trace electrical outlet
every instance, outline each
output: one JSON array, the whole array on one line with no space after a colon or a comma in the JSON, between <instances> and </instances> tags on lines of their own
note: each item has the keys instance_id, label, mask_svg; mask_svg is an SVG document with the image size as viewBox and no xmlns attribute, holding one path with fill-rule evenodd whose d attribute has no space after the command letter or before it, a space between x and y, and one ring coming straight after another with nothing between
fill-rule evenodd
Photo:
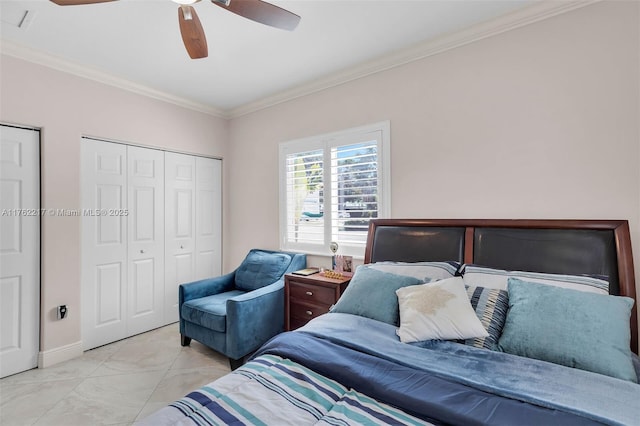
<instances>
[{"instance_id":1,"label":"electrical outlet","mask_svg":"<svg viewBox=\"0 0 640 426\"><path fill-rule=\"evenodd\" d=\"M67 315L68 310L66 305L59 305L57 309L57 317L59 320L64 319Z\"/></svg>"}]
</instances>

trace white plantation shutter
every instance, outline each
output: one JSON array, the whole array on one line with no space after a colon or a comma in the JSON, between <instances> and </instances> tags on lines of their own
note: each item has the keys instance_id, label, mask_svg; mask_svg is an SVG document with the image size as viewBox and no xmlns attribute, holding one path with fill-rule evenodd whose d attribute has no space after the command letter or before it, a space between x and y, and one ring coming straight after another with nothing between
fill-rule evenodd
<instances>
[{"instance_id":1,"label":"white plantation shutter","mask_svg":"<svg viewBox=\"0 0 640 426\"><path fill-rule=\"evenodd\" d=\"M286 218L286 240L302 247L306 245L315 246L324 245L324 208L322 195L324 175L323 162L324 149L286 154Z\"/></svg>"},{"instance_id":2,"label":"white plantation shutter","mask_svg":"<svg viewBox=\"0 0 640 426\"><path fill-rule=\"evenodd\" d=\"M350 246L360 248L363 252L366 241L369 220L378 217L378 201L379 185L377 171L378 167L377 138L361 143L331 147L331 207L332 211L331 236L332 241L336 241L341 246Z\"/></svg>"},{"instance_id":3,"label":"white plantation shutter","mask_svg":"<svg viewBox=\"0 0 640 426\"><path fill-rule=\"evenodd\" d=\"M283 143L280 146L281 249L329 255L329 245L333 240L339 244L338 254L357 256L363 256L370 219L389 216L389 178L388 155L389 123L385 122L332 134Z\"/></svg>"}]
</instances>

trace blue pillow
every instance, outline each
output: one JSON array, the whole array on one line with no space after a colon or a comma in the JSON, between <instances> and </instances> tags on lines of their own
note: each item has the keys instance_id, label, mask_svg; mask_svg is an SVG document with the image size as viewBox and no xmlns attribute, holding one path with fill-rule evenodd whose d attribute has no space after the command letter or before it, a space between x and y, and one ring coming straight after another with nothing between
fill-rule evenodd
<instances>
[{"instance_id":1,"label":"blue pillow","mask_svg":"<svg viewBox=\"0 0 640 426\"><path fill-rule=\"evenodd\" d=\"M362 265L357 268L346 290L331 310L331 312L347 313L362 316L397 326L399 325L399 316L398 299L395 291L403 287L422 283L426 281L413 277L394 274L377 270L367 265Z\"/></svg>"},{"instance_id":2,"label":"blue pillow","mask_svg":"<svg viewBox=\"0 0 640 426\"><path fill-rule=\"evenodd\" d=\"M637 382L630 349L630 315L634 302L632 298L589 293L510 278L508 282L509 310L498 346L500 351L594 372L629 381Z\"/></svg>"},{"instance_id":3,"label":"blue pillow","mask_svg":"<svg viewBox=\"0 0 640 426\"><path fill-rule=\"evenodd\" d=\"M498 342L502 333L509 305L507 291L503 290L481 287L465 286L471 304L482 324L489 334L489 336L463 340L459 342L472 346L492 350L497 350Z\"/></svg>"},{"instance_id":4,"label":"blue pillow","mask_svg":"<svg viewBox=\"0 0 640 426\"><path fill-rule=\"evenodd\" d=\"M236 288L244 291L252 291L278 281L284 274L291 261L291 255L284 253L252 250L235 272L235 284Z\"/></svg>"}]
</instances>

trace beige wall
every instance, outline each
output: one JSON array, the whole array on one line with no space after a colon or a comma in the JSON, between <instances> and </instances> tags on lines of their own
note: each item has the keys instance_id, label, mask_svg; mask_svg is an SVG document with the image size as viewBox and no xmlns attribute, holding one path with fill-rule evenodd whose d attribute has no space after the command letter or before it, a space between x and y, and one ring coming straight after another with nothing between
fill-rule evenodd
<instances>
[{"instance_id":1,"label":"beige wall","mask_svg":"<svg viewBox=\"0 0 640 426\"><path fill-rule=\"evenodd\" d=\"M599 3L399 67L231 120L226 121L7 57L2 56L0 121L43 127L42 206L49 208L79 208L79 136L91 135L178 150L224 157L224 271L233 270L251 247L278 248L278 143L384 120L391 120L392 213L394 217L481 218L596 218L629 219L636 264L640 269L640 6L636 1ZM80 340L80 218L43 218L42 349L48 351ZM63 302L72 309L68 321L53 321L52 310ZM326 258L311 258L311 264L329 266Z\"/></svg>"},{"instance_id":2,"label":"beige wall","mask_svg":"<svg viewBox=\"0 0 640 426\"><path fill-rule=\"evenodd\" d=\"M392 217L459 218L627 219L630 223L636 268L636 283L640 280L640 2L620 1L599 3L325 91L232 120L228 167L234 191L229 198L229 209L234 213L228 222L231 239L225 250L227 268L238 263L251 246L278 247L278 192L277 147L279 142L389 119L391 124ZM327 258L310 258L312 265L329 266Z\"/></svg>"},{"instance_id":3,"label":"beige wall","mask_svg":"<svg viewBox=\"0 0 640 426\"><path fill-rule=\"evenodd\" d=\"M1 102L0 107L0 122L41 127L41 199L43 208L62 209L78 209L80 205L80 136L88 135L167 149L213 156L224 157L229 124L224 120L155 100L6 56L2 56L0 79ZM41 351L46 351L77 343L81 340L80 273L80 217L46 217L42 217ZM69 317L62 321L55 320L55 307L66 303L69 308Z\"/></svg>"},{"instance_id":4,"label":"beige wall","mask_svg":"<svg viewBox=\"0 0 640 426\"><path fill-rule=\"evenodd\" d=\"M589 6L362 79L241 117L231 121L228 167L232 189L228 207L233 214L228 221L232 244L225 247L227 269L238 263L251 246L278 248L278 192L277 147L280 142L389 119L391 123L392 217L457 218L590 218L629 219L637 264L640 272L640 177L639 173L640 115L640 5L636 2L604 2ZM316 264L329 261L313 258Z\"/></svg>"}]
</instances>

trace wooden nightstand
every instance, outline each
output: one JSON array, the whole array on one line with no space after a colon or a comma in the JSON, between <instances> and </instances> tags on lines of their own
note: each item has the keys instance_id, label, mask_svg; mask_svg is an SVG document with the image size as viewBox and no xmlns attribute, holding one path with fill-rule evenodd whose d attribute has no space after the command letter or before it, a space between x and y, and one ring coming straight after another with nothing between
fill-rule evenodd
<instances>
[{"instance_id":1,"label":"wooden nightstand","mask_svg":"<svg viewBox=\"0 0 640 426\"><path fill-rule=\"evenodd\" d=\"M328 278L318 274L306 276L291 274L285 274L285 329L289 331L300 327L315 317L328 312L330 307L335 304L346 288L352 277L346 277L339 279Z\"/></svg>"}]
</instances>

